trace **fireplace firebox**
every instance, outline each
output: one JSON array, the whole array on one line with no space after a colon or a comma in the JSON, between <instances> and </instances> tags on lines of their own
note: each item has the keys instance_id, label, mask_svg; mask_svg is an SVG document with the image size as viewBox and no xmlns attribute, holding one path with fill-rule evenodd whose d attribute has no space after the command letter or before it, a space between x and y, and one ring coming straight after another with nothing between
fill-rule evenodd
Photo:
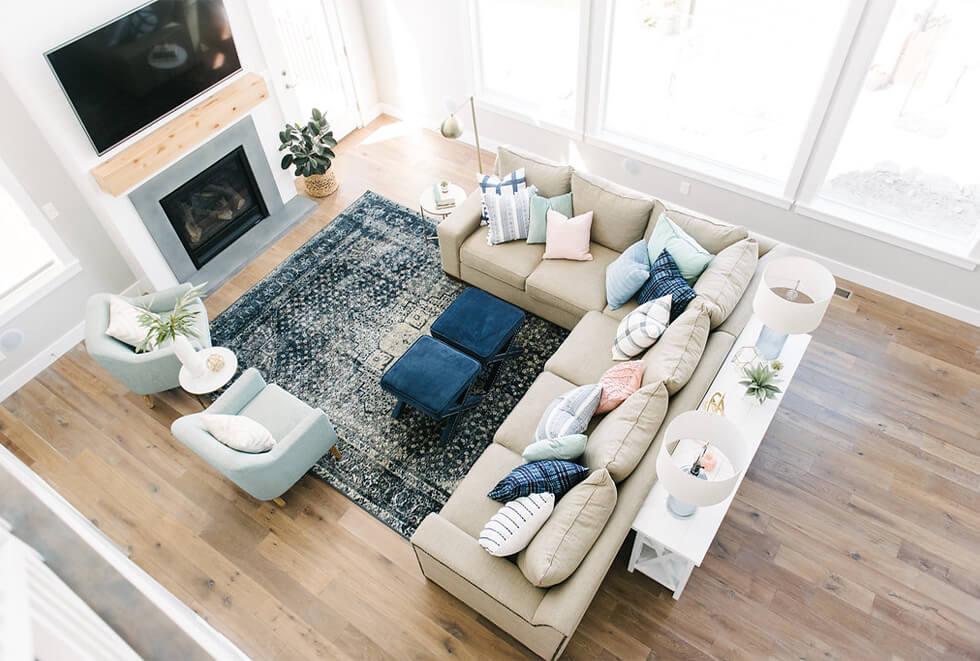
<instances>
[{"instance_id":1,"label":"fireplace firebox","mask_svg":"<svg viewBox=\"0 0 980 661\"><path fill-rule=\"evenodd\" d=\"M260 192L243 146L238 147L161 199L160 204L194 265L199 269L256 224L270 215Z\"/></svg>"}]
</instances>

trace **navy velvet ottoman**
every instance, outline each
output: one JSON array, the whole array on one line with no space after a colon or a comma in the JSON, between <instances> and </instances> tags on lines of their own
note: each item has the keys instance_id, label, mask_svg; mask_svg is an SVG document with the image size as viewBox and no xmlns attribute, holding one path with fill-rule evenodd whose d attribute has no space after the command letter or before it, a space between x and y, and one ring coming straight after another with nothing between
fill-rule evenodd
<instances>
[{"instance_id":1,"label":"navy velvet ottoman","mask_svg":"<svg viewBox=\"0 0 980 661\"><path fill-rule=\"evenodd\" d=\"M443 421L442 442L448 441L454 433L459 416L462 412L477 405L482 398L468 393L481 370L481 364L475 359L440 341L428 336L420 336L381 378L380 386L395 396L397 401L392 411L392 417L398 418L405 404L438 421Z\"/></svg>"},{"instance_id":2,"label":"navy velvet ottoman","mask_svg":"<svg viewBox=\"0 0 980 661\"><path fill-rule=\"evenodd\" d=\"M485 368L489 368L486 384L487 389L493 383L500 365L506 359L520 354L522 350L514 345L514 340L526 317L524 311L477 288L467 288L432 324L430 332L433 337L473 357Z\"/></svg>"}]
</instances>

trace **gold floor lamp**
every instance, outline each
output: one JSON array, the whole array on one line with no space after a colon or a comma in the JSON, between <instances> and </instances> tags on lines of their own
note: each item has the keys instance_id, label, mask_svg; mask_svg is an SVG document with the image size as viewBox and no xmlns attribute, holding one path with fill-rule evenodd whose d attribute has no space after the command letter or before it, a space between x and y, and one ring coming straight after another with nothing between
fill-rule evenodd
<instances>
[{"instance_id":1,"label":"gold floor lamp","mask_svg":"<svg viewBox=\"0 0 980 661\"><path fill-rule=\"evenodd\" d=\"M455 114L467 103L465 102L449 112L449 116L440 124L440 132L443 137L454 140L460 138L463 134L463 128ZM483 174L482 159L476 115L474 96L469 96L468 101L471 112L477 156L478 166L480 174ZM455 105L451 102L447 102L447 106L451 108Z\"/></svg>"}]
</instances>

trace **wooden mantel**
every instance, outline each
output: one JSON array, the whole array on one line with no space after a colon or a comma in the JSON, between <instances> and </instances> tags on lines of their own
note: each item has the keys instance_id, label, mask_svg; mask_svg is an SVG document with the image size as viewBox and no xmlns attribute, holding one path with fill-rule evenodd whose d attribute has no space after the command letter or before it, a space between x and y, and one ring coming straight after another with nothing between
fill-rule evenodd
<instances>
[{"instance_id":1,"label":"wooden mantel","mask_svg":"<svg viewBox=\"0 0 980 661\"><path fill-rule=\"evenodd\" d=\"M188 153L212 135L221 131L251 110L269 96L267 85L263 77L255 73L246 73L234 81L97 166L90 171L103 191L115 196L119 196Z\"/></svg>"}]
</instances>

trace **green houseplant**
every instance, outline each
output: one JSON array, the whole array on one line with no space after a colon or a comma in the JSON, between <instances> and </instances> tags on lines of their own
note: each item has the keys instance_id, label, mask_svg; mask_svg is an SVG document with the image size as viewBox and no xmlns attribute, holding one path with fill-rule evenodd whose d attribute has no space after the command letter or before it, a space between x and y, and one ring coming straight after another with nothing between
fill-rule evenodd
<instances>
[{"instance_id":1,"label":"green houseplant","mask_svg":"<svg viewBox=\"0 0 980 661\"><path fill-rule=\"evenodd\" d=\"M304 177L304 183L308 194L314 197L326 197L334 193L338 187L335 174L331 168L336 155L332 148L338 145L329 124L321 111L314 107L311 119L305 124L287 124L279 134L280 144L279 151L286 151L281 162L282 169L287 170L293 166L295 175Z\"/></svg>"},{"instance_id":2,"label":"green houseplant","mask_svg":"<svg viewBox=\"0 0 980 661\"><path fill-rule=\"evenodd\" d=\"M174 309L170 312L164 313L155 313L146 305L138 306L141 311L138 320L141 326L147 328L147 336L136 348L136 352L146 352L173 342L179 337L198 338L198 332L194 325L199 314L199 310L192 308L192 303L198 299L204 291L205 283L189 289L177 299Z\"/></svg>"},{"instance_id":3,"label":"green houseplant","mask_svg":"<svg viewBox=\"0 0 980 661\"><path fill-rule=\"evenodd\" d=\"M766 363L762 363L746 366L743 370L743 379L738 382L746 388L746 395L755 398L760 405L770 399L774 399L776 395L782 392L781 388L776 385L777 379L777 372Z\"/></svg>"}]
</instances>

